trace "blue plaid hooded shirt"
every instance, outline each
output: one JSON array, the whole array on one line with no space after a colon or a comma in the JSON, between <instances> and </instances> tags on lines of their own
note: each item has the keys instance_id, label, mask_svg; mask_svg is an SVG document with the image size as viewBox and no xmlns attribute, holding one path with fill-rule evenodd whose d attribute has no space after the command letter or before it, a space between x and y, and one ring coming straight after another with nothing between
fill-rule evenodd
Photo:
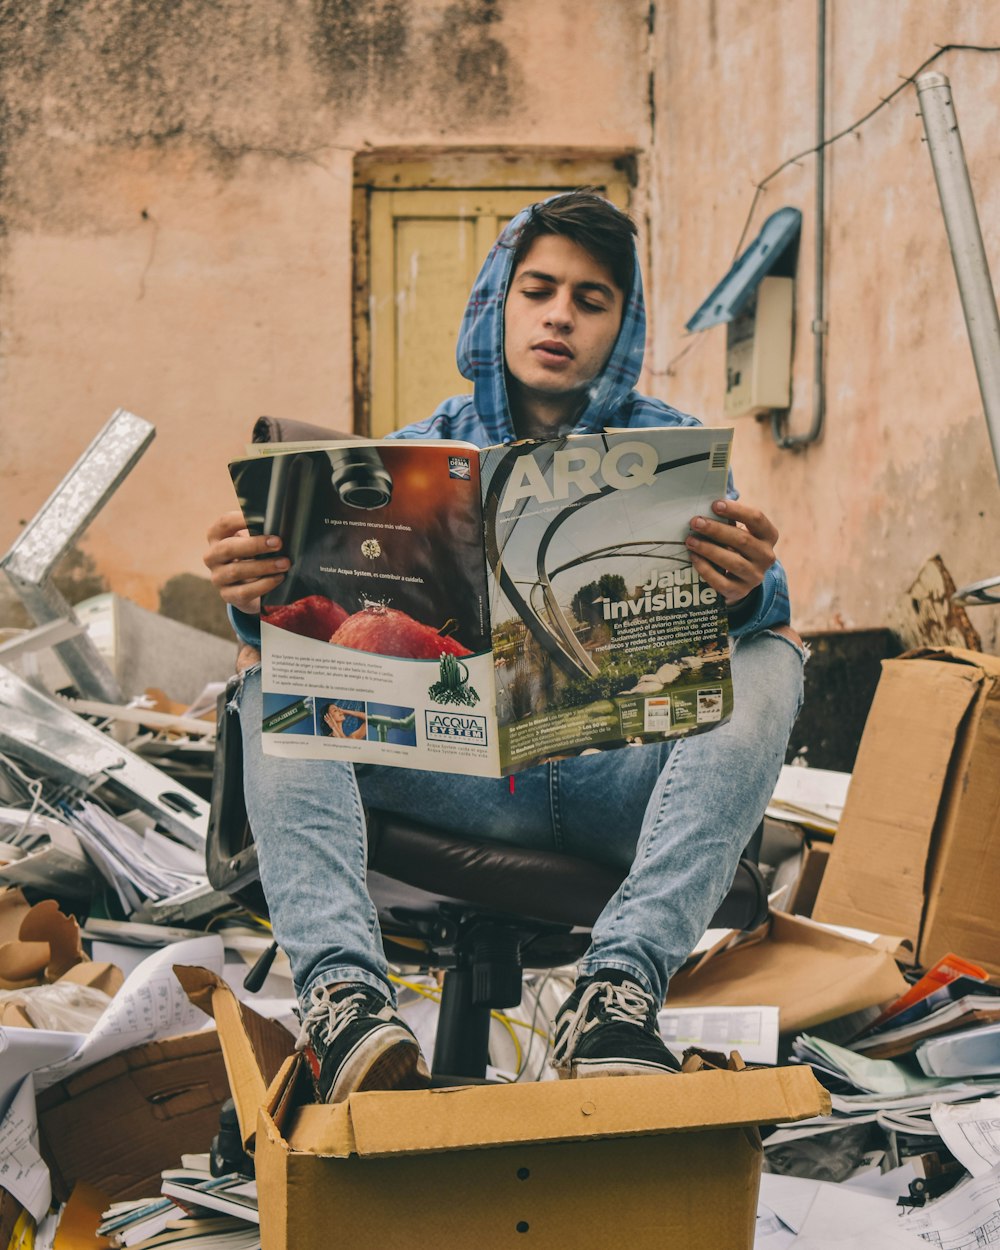
<instances>
[{"instance_id":1,"label":"blue plaid hooded shirt","mask_svg":"<svg viewBox=\"0 0 1000 1250\"><path fill-rule=\"evenodd\" d=\"M513 442L517 438L507 396L504 349L504 306L513 268L514 245L532 210L528 205L509 222L491 248L476 279L462 319L456 350L457 369L474 385L473 395L458 395L445 400L431 416L391 433L389 438L454 439L484 447ZM604 370L590 388L587 405L572 428L575 433L599 432L607 427L628 428L702 425L700 421L634 389L642 368L646 331L646 318L638 252L634 254L632 287L625 301L621 328ZM761 585L730 613L730 633L737 638L791 621L786 575L780 563L773 564ZM259 619L230 608L230 618L241 641L259 647ZM730 476L729 496L738 498Z\"/></svg>"}]
</instances>

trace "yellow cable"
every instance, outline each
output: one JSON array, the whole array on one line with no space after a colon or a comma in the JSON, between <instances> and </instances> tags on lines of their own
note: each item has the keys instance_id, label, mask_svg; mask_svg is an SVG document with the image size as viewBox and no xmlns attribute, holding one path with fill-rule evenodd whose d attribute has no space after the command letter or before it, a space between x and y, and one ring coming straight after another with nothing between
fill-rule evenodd
<instances>
[{"instance_id":1,"label":"yellow cable","mask_svg":"<svg viewBox=\"0 0 1000 1250\"><path fill-rule=\"evenodd\" d=\"M552 1035L547 1031L538 1028L525 1021L520 1020L514 1017L508 1017L511 1024L524 1028L544 1039L548 1041L552 1041Z\"/></svg>"},{"instance_id":2,"label":"yellow cable","mask_svg":"<svg viewBox=\"0 0 1000 1250\"><path fill-rule=\"evenodd\" d=\"M519 1073L521 1066L522 1050L517 1036L514 1031L511 1021L502 1013L495 1011L491 1011L491 1017L500 1021L507 1030L513 1043L515 1050L515 1062L514 1071Z\"/></svg>"},{"instance_id":3,"label":"yellow cable","mask_svg":"<svg viewBox=\"0 0 1000 1250\"><path fill-rule=\"evenodd\" d=\"M509 1016L497 1010L490 1010L491 1018L500 1022L507 1030L515 1047L516 1064L515 1071L519 1071L521 1066L522 1052L520 1043L513 1026L518 1026L526 1029L544 1039L547 1043L551 1041L551 1036L548 1032L534 1027L528 1023ZM432 1001L440 1002L442 990L438 989L432 990L397 975L389 973L390 981Z\"/></svg>"},{"instance_id":4,"label":"yellow cable","mask_svg":"<svg viewBox=\"0 0 1000 1250\"><path fill-rule=\"evenodd\" d=\"M419 995L440 1002L441 989L431 990L396 975L390 974L389 978L393 983L404 987ZM508 1025L520 1027L528 1030L547 1041L551 1041L551 1034L547 1031L536 1028L527 1022L508 1015L499 1011L491 1011L491 1015L495 1018L504 1020Z\"/></svg>"},{"instance_id":5,"label":"yellow cable","mask_svg":"<svg viewBox=\"0 0 1000 1250\"><path fill-rule=\"evenodd\" d=\"M421 952L426 952L430 950L430 946L427 942L421 939L387 933L386 936L393 944L406 947Z\"/></svg>"},{"instance_id":6,"label":"yellow cable","mask_svg":"<svg viewBox=\"0 0 1000 1250\"><path fill-rule=\"evenodd\" d=\"M234 910L219 912L212 916L206 926L205 932L211 932L217 923L224 921L237 920L244 916L267 931L273 933L272 926L269 920L258 916L248 909L239 907Z\"/></svg>"},{"instance_id":7,"label":"yellow cable","mask_svg":"<svg viewBox=\"0 0 1000 1250\"><path fill-rule=\"evenodd\" d=\"M406 979L390 973L389 980L393 983L403 987L423 997L440 1002L441 990L439 989L431 990Z\"/></svg>"}]
</instances>

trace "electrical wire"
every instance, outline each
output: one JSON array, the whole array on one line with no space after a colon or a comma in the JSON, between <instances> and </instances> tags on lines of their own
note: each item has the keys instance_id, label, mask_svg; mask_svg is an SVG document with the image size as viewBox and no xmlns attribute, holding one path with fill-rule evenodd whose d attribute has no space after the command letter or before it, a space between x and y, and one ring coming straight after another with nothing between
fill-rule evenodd
<instances>
[{"instance_id":1,"label":"electrical wire","mask_svg":"<svg viewBox=\"0 0 1000 1250\"><path fill-rule=\"evenodd\" d=\"M63 817L60 809L45 798L44 783L41 779L29 776L7 755L0 753L0 771L7 773L9 780L18 782L23 787L24 797L31 799L31 808L26 814L25 824L21 831L22 834L26 833L32 819L39 810L57 820L62 821Z\"/></svg>"},{"instance_id":2,"label":"electrical wire","mask_svg":"<svg viewBox=\"0 0 1000 1250\"><path fill-rule=\"evenodd\" d=\"M211 916L205 926L205 932L212 932L217 924L227 921L241 921L245 924L248 919L251 926L256 926L273 935L272 923L267 919L259 916L251 910L238 904L232 908L218 911Z\"/></svg>"},{"instance_id":3,"label":"electrical wire","mask_svg":"<svg viewBox=\"0 0 1000 1250\"><path fill-rule=\"evenodd\" d=\"M420 996L440 1004L442 993L441 989L433 990L391 973L388 979L393 983L403 987ZM506 1027L515 1048L516 1062L520 1064L521 1049L520 1044L508 1018L498 1011L491 1010L490 1017L497 1020Z\"/></svg>"},{"instance_id":4,"label":"electrical wire","mask_svg":"<svg viewBox=\"0 0 1000 1250\"><path fill-rule=\"evenodd\" d=\"M925 59L913 72L905 76L899 84L867 112L849 126L824 139L822 143L813 145L785 159L761 180L754 184L755 190L745 221L733 254L732 264L738 260L762 194L769 184L788 167L799 162L805 157L816 154L848 135L858 130L886 106L932 64L945 54L952 51L963 51L989 53L1000 52L1000 45L976 45L960 43L951 43L938 46L936 51ZM673 367L692 349L694 343L688 343L666 363L663 369L654 371L659 375L672 376Z\"/></svg>"},{"instance_id":5,"label":"electrical wire","mask_svg":"<svg viewBox=\"0 0 1000 1250\"><path fill-rule=\"evenodd\" d=\"M548 983L555 974L556 969L549 969L541 980L535 993L535 1005L529 1027L531 1031L523 1063L518 1069L515 1080L519 1080L527 1070L534 1044L534 1039L536 1035L543 1037L546 1043L546 1055L552 1043L552 1035L547 1031L539 1030L536 1025L541 1008L541 997Z\"/></svg>"},{"instance_id":6,"label":"electrical wire","mask_svg":"<svg viewBox=\"0 0 1000 1250\"><path fill-rule=\"evenodd\" d=\"M769 183L789 166L796 163L806 156L813 155L857 130L886 106L922 73L927 68L948 51L968 51L990 53L1000 52L1000 45L955 44L938 45L937 50L928 57L910 74L902 78L901 82L887 96L880 98L879 103L849 126L830 136L821 143L812 146L786 159L755 185L755 192L745 223L734 252L733 262L738 258L749 228L761 193Z\"/></svg>"},{"instance_id":7,"label":"electrical wire","mask_svg":"<svg viewBox=\"0 0 1000 1250\"><path fill-rule=\"evenodd\" d=\"M515 1050L516 1074L514 1080L517 1080L526 1068L527 1061L523 1054L520 1042L514 1030L515 1026L528 1029L534 1034L545 1038L547 1042L551 1041L549 1034L535 1027L538 1011L537 997L535 1014L530 1024L497 1010L490 1010L490 1017L498 1022L508 1031ZM434 989L421 985L397 974L389 973L389 980L394 984L432 1001L440 1003L442 992L440 988ZM529 1040L528 1049L529 1053L533 1042L533 1035Z\"/></svg>"}]
</instances>

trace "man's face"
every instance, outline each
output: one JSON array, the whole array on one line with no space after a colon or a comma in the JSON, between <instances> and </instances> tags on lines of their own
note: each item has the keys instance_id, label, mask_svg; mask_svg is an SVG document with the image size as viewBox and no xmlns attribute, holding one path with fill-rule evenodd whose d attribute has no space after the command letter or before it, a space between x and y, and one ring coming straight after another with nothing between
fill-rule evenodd
<instances>
[{"instance_id":1,"label":"man's face","mask_svg":"<svg viewBox=\"0 0 1000 1250\"><path fill-rule=\"evenodd\" d=\"M505 356L508 373L528 391L555 397L582 391L598 377L611 353L621 325L624 296L608 268L567 237L548 234L537 238L513 274L505 305Z\"/></svg>"}]
</instances>

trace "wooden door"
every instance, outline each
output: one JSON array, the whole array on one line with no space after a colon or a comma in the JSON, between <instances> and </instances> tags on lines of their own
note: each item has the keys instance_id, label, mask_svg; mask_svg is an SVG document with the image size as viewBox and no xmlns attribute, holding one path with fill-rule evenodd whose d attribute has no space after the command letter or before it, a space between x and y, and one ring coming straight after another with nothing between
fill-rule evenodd
<instances>
[{"instance_id":1,"label":"wooden door","mask_svg":"<svg viewBox=\"0 0 1000 1250\"><path fill-rule=\"evenodd\" d=\"M471 393L472 385L459 375L454 358L459 326L471 286L488 251L503 226L525 205L567 188L538 186L529 188L423 189L371 189L368 198L368 231L367 368L359 371L362 380L366 374L370 396L364 420L372 437L382 437L394 429L425 418L449 395ZM603 188L608 198L624 207L627 202L627 182L608 178Z\"/></svg>"}]
</instances>

